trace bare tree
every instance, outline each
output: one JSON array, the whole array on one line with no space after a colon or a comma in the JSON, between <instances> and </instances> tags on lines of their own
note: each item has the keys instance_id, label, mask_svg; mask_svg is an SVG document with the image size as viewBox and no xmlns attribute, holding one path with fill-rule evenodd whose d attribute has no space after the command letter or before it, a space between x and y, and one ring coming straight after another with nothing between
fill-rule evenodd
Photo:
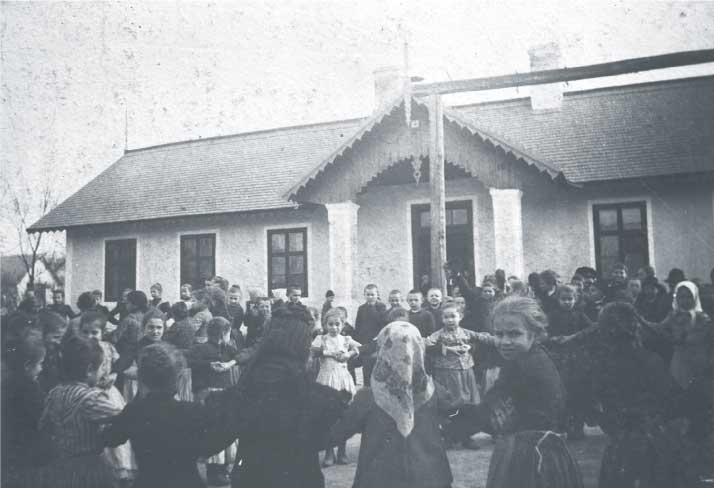
<instances>
[{"instance_id":1,"label":"bare tree","mask_svg":"<svg viewBox=\"0 0 714 488\"><path fill-rule=\"evenodd\" d=\"M47 214L56 204L56 198L50 184L50 180L46 179L39 192L26 188L24 192L20 192L6 181L4 190L7 204L10 215L6 215L6 219L15 229L17 233L17 245L19 253L28 274L28 290L34 289L36 263L43 258L45 253L40 251L44 233L40 232L31 233L26 230L38 219Z\"/></svg>"}]
</instances>

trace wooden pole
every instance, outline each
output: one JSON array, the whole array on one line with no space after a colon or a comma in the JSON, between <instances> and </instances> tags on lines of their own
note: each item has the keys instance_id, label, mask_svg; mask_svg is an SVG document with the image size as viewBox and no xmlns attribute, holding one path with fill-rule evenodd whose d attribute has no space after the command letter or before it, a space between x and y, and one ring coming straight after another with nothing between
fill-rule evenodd
<instances>
[{"instance_id":1,"label":"wooden pole","mask_svg":"<svg viewBox=\"0 0 714 488\"><path fill-rule=\"evenodd\" d=\"M429 114L430 142L429 149L431 204L430 209L431 225L430 229L431 257L431 286L440 289L446 294L446 285L445 272L443 268L446 261L446 233L445 200L444 157L444 143L443 104L441 95L432 93L429 97Z\"/></svg>"},{"instance_id":2,"label":"wooden pole","mask_svg":"<svg viewBox=\"0 0 714 488\"><path fill-rule=\"evenodd\" d=\"M657 69L661 69L714 62L714 49L709 49L666 54L577 67L556 69L489 77L441 82L417 84L413 86L413 94L422 96L436 93L443 94L473 91L479 91L530 85L545 84L619 75Z\"/></svg>"}]
</instances>

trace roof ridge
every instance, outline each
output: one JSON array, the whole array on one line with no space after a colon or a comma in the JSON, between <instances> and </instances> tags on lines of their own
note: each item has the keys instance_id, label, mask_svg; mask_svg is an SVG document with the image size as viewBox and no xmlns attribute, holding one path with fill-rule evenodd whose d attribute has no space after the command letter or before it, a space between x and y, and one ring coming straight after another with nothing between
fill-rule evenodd
<instances>
[{"instance_id":1,"label":"roof ridge","mask_svg":"<svg viewBox=\"0 0 714 488\"><path fill-rule=\"evenodd\" d=\"M563 98L584 98L598 96L603 96L612 92L626 89L640 91L649 91L665 89L668 85L695 82L714 81L714 75L702 75L690 77L648 81L618 85L613 85L569 91L563 91ZM461 110L476 107L500 107L509 104L515 104L527 102L531 98L528 96L520 96L512 98L506 98L498 100L493 100L456 105L451 106L452 109Z\"/></svg>"},{"instance_id":2,"label":"roof ridge","mask_svg":"<svg viewBox=\"0 0 714 488\"><path fill-rule=\"evenodd\" d=\"M266 136L271 133L301 129L312 129L316 130L321 127L357 122L365 119L368 117L356 117L354 118L344 119L289 126L260 129L252 131L221 135L202 138L177 141L130 149L124 151L125 155L142 152L146 151L191 144L215 141L248 136Z\"/></svg>"}]
</instances>

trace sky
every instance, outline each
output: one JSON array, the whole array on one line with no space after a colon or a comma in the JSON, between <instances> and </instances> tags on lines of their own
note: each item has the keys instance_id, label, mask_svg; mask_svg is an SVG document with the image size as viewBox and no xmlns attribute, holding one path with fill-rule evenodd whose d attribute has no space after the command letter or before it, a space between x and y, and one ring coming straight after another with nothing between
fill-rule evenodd
<instances>
[{"instance_id":1,"label":"sky","mask_svg":"<svg viewBox=\"0 0 714 488\"><path fill-rule=\"evenodd\" d=\"M436 81L529 71L528 47L547 42L558 42L566 67L687 50L714 48L714 2L521 1L274 1L227 2L1 2L1 41L2 109L0 128L2 193L0 214L0 254L16 253L18 241L7 202L16 194L33 222L39 217L38 204L42 187L49 187L57 203L67 198L122 156L124 150L171 142L368 115L373 109L373 71L378 67L403 64L404 41L408 43L410 74ZM714 65L710 64L596 82L608 84L714 73ZM470 102L474 95L451 96L446 103ZM62 235L57 232L47 245L62 247ZM585 86L579 81L568 89Z\"/></svg>"}]
</instances>

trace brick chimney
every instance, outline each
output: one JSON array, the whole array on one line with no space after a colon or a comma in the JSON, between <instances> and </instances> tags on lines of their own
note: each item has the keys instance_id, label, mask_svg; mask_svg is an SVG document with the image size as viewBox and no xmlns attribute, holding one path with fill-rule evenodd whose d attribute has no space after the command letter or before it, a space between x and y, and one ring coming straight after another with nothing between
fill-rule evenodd
<instances>
[{"instance_id":1,"label":"brick chimney","mask_svg":"<svg viewBox=\"0 0 714 488\"><path fill-rule=\"evenodd\" d=\"M535 111L552 111L559 110L562 104L563 92L563 82L541 85L535 85L530 88L531 108ZM537 71L562 68L562 62L559 44L552 42L533 46L528 51L530 62L531 71Z\"/></svg>"},{"instance_id":2,"label":"brick chimney","mask_svg":"<svg viewBox=\"0 0 714 488\"><path fill-rule=\"evenodd\" d=\"M400 68L395 66L385 66L374 70L373 74L374 78L375 112L383 108L388 104L392 102L397 98L404 88L404 77Z\"/></svg>"}]
</instances>

